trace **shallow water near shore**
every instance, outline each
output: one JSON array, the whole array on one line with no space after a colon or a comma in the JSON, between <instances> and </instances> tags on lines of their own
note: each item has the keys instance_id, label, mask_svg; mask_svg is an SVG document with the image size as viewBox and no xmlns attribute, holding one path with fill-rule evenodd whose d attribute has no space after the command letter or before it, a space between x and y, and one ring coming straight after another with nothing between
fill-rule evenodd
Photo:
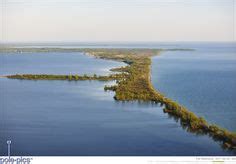
<instances>
[{"instance_id":1,"label":"shallow water near shore","mask_svg":"<svg viewBox=\"0 0 236 164\"><path fill-rule=\"evenodd\" d=\"M186 132L180 125L163 113L162 108L156 104L139 102L116 102L113 98L114 92L104 92L103 88L105 84L109 84L114 82L84 81L35 81L0 78L0 118L0 147L0 155L7 155L7 149L6 140L12 140L12 155L119 155L232 155L232 153L222 149L220 145L207 136L198 136L194 134ZM93 64L93 69L91 70L88 64L83 60L84 56L80 55L70 58L66 58L66 62L71 67L67 70L65 66L61 71L58 67L53 67L54 64L53 59L46 59L56 57L60 60L64 60L67 54L59 53L52 56L45 54L40 57L42 61L48 61L48 68L42 71L48 71L50 67L51 73L60 73L64 70L63 74L67 73L73 70L80 72L87 73L94 70L105 70L109 72L109 68L116 67L123 63L112 62L107 64ZM1 70L1 74L13 73L10 60L4 60L5 69ZM22 60L17 62L17 72L20 73L27 70L21 66ZM93 63L100 62L100 60L88 57L88 63ZM32 70L40 71L40 68L36 65L32 64ZM154 70L152 72L152 79L155 87L157 87L155 80ZM27 63L36 61L33 55ZM84 72L79 69L80 65L84 68ZM156 64L154 60L152 68L154 68ZM97 73L105 73L103 72L94 72ZM159 74L156 75L160 79Z\"/></svg>"}]
</instances>

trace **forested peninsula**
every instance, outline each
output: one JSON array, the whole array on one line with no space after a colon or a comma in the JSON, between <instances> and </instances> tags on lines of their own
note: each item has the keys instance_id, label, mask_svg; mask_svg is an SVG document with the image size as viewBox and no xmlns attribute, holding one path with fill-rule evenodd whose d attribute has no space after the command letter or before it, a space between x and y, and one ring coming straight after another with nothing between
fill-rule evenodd
<instances>
[{"instance_id":1,"label":"forested peninsula","mask_svg":"<svg viewBox=\"0 0 236 164\"><path fill-rule=\"evenodd\" d=\"M117 84L110 86L105 86L103 90L110 90L115 92L114 100L119 101L147 101L160 104L163 108L163 111L180 123L183 128L189 132L201 135L207 135L216 141L225 149L236 152L236 134L220 127L209 123L203 118L196 115L185 107L166 97L160 92L154 88L151 82L151 77L150 73L151 65L151 58L156 55L159 55L163 51L192 51L192 49L106 49L102 48L92 49L85 48L81 49L47 48L6 48L0 51L5 53L12 52L51 52L83 52L88 55L91 55L97 58L120 61L126 63L128 66L112 69L113 74L106 76L92 75L94 76L82 75L56 75L34 74L25 74L9 75L4 77L13 79L32 80L99 80L104 81L115 80Z\"/></svg>"}]
</instances>

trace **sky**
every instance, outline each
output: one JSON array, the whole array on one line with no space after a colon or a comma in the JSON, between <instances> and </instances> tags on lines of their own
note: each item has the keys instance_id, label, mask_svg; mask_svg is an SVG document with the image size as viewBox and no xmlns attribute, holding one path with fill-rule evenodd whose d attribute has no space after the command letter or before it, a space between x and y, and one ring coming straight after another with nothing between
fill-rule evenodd
<instances>
[{"instance_id":1,"label":"sky","mask_svg":"<svg viewBox=\"0 0 236 164\"><path fill-rule=\"evenodd\" d=\"M1 24L0 29L0 41L3 42L93 42L139 42L198 41L236 41L236 0L0 0L1 11L0 20Z\"/></svg>"}]
</instances>

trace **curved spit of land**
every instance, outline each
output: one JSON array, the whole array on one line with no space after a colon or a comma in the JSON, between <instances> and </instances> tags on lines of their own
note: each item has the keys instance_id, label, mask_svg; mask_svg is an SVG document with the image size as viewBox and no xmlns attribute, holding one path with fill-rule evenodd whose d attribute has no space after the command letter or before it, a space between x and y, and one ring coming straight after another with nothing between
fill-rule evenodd
<instances>
[{"instance_id":1,"label":"curved spit of land","mask_svg":"<svg viewBox=\"0 0 236 164\"><path fill-rule=\"evenodd\" d=\"M76 52L80 51L98 58L122 61L128 65L124 67L116 68L112 69L112 71L120 73L115 73L108 76L101 76L95 75L91 76L83 75L84 76L76 75L50 75L34 74L10 75L4 77L15 79L40 80L100 80L105 81L112 80L116 80L116 85L110 86L105 86L103 90L111 90L115 92L114 100L121 101L132 101L136 100L141 101L149 101L163 105L163 111L173 117L175 120L180 122L181 126L189 132L204 135L202 134L208 135L216 141L219 142L222 148L234 151L235 153L236 147L236 134L220 127L219 126L210 124L205 120L201 117L199 117L193 113L183 106L172 100L166 97L161 93L159 91L155 90L151 83L150 72L151 61L151 57L160 53L164 49L74 49L44 48L31 48L29 49L23 48L19 49L6 49L5 53L6 52L50 52L54 51L63 52ZM182 50L189 50L187 49L169 49L169 51Z\"/></svg>"}]
</instances>

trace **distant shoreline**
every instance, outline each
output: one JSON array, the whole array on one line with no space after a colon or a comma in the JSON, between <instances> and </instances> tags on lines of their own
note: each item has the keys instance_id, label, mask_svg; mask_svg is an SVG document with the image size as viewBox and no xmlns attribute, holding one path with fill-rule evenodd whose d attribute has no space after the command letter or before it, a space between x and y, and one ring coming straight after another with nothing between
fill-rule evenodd
<instances>
[{"instance_id":1,"label":"distant shoreline","mask_svg":"<svg viewBox=\"0 0 236 164\"><path fill-rule=\"evenodd\" d=\"M105 50L103 49L110 50L127 50L134 51L132 50L141 51L139 50L143 51L145 50L152 51L194 51L194 49L188 48L152 48L51 48L47 47L37 48L26 48L8 47L0 47L0 53L28 53L45 52L84 52L84 53L93 51L94 50Z\"/></svg>"}]
</instances>

